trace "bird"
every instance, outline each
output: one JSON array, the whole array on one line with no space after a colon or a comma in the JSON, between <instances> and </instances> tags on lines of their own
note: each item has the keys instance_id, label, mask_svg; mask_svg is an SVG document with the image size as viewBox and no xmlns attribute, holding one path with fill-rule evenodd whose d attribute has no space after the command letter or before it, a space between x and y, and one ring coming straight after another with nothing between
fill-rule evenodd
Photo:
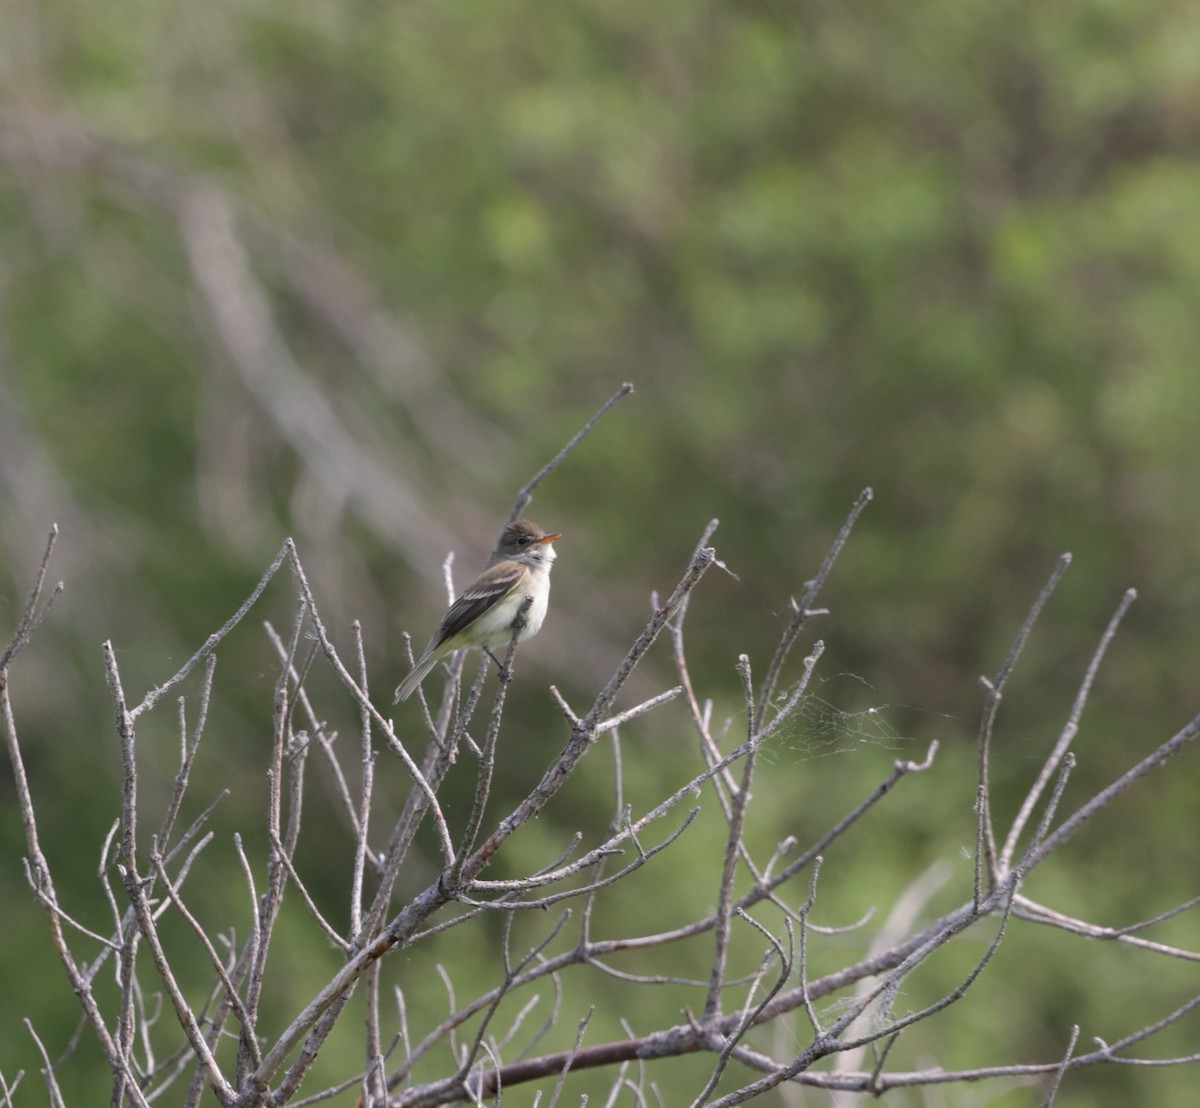
<instances>
[{"instance_id":1,"label":"bird","mask_svg":"<svg viewBox=\"0 0 1200 1108\"><path fill-rule=\"evenodd\" d=\"M560 533L547 533L536 523L523 519L508 524L502 534L482 573L450 606L424 652L395 691L395 702L407 700L438 661L455 650L476 647L489 652L509 645L513 640L524 642L539 632L546 615L550 588L550 570L556 554L553 544L561 537ZM524 621L518 630L514 626L520 617ZM530 602L522 617L522 609L528 597Z\"/></svg>"}]
</instances>

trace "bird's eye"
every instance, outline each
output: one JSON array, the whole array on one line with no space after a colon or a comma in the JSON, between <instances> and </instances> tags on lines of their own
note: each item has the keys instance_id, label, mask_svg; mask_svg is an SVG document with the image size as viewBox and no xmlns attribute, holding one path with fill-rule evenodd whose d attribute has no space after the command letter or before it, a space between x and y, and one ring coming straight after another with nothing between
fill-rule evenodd
<instances>
[{"instance_id":1,"label":"bird's eye","mask_svg":"<svg viewBox=\"0 0 1200 1108\"><path fill-rule=\"evenodd\" d=\"M531 540L529 536L523 534L518 540L519 544L523 546L528 545Z\"/></svg>"}]
</instances>

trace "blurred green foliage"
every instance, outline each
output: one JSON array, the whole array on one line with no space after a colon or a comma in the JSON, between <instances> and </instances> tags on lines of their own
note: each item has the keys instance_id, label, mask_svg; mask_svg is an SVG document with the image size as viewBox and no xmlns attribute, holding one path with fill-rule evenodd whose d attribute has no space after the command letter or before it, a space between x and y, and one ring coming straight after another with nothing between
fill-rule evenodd
<instances>
[{"instance_id":1,"label":"blurred green foliage","mask_svg":"<svg viewBox=\"0 0 1200 1108\"><path fill-rule=\"evenodd\" d=\"M1193 480L1200 469L1200 217L1200 22L1181 0L877 5L849 1L485 3L179 5L158 0L116 10L74 1L6 0L0 60L0 405L4 621L12 625L49 521L60 520L68 594L12 680L52 862L85 881L114 808L118 767L96 643L112 637L131 685L160 682L236 608L286 534L294 534L333 626L363 620L377 690L398 678L401 627L422 638L442 605L436 560L399 507L388 517L288 432L270 391L253 390L217 337L181 234L179 197L201 185L230 197L282 336L331 414L458 537L458 580L474 571L515 491L623 379L638 389L539 492L530 514L566 533L548 631L524 652L511 722L527 757L502 767L504 796L520 795L562 743L540 690L551 680L582 704L641 625L650 589L669 589L708 518L720 517L717 550L739 577L706 580L690 615L693 676L720 716L741 711L733 661L746 650L760 675L788 609L862 486L877 493L832 580L815 728L781 741L759 796L755 842L817 835L887 773L891 760L943 741L937 773L909 783L826 862L823 922L843 924L882 903L937 858L956 865L944 908L968 889L978 673L993 672L1060 551L1076 557L1005 697L996 749L997 808L1010 814L1060 727L1095 641L1125 587L1141 592L1086 712L1067 809L1110 781L1197 711L1198 533ZM1072 1023L1110 1039L1195 992L1171 967L1098 954L1078 941L1024 929L985 977L970 1015L897 1047L894 1064L973 1065L1058 1058ZM1180 771L1152 778L1034 882L1035 896L1119 927L1194 895L1194 753ZM7 942L0 1070L32 1065L17 1020L28 1013L56 1054L76 1020L19 868L23 839L6 782L0 891ZM247 629L222 654L217 757L200 772L201 789L234 778L233 819L256 821L274 675L267 643ZM421 353L383 365L329 322L352 290L315 272L325 318L286 253L297 239L339 260ZM696 768L685 718L667 711L630 729L625 757L635 804L650 804ZM1191 1104L1194 1074L1117 1068L1071 1076L1057 1105ZM602 825L612 803L598 754L593 780L513 844L513 872L553 857L584 811ZM714 897L678 862L613 906L617 926L653 926L654 895L692 908ZM278 1001L284 1019L334 961L309 935L288 937L296 994ZM1027 1103L1032 1094L948 1090L947 1104ZM431 422L443 395L473 414L473 433ZM344 856L313 856L316 888L340 888ZM620 1035L598 980L597 1038ZM913 988L946 988L975 952L947 956L947 976ZM719 826L691 836L697 859L720 850ZM170 779L175 738L163 720L160 790ZM104 1084L97 1071L64 1078L81 1097ZM291 598L273 586L270 611L286 627ZM74 133L94 135L100 154L71 155ZM664 651L643 688L673 680Z\"/></svg>"}]
</instances>

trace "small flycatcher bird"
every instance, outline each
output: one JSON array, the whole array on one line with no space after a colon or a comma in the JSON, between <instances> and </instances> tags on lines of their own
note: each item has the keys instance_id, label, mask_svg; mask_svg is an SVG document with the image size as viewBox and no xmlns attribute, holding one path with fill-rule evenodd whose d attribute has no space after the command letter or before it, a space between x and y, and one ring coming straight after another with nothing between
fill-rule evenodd
<instances>
[{"instance_id":1,"label":"small flycatcher bird","mask_svg":"<svg viewBox=\"0 0 1200 1108\"><path fill-rule=\"evenodd\" d=\"M539 525L527 520L518 520L506 528L481 575L449 608L421 657L396 690L396 702L407 699L441 658L457 650L474 647L490 651L508 646L513 640L515 622L526 599L531 597L531 603L524 614L524 624L516 634L516 641L523 642L538 633L546 615L550 588L550 570L556 554L552 544L561 537L559 533L546 533Z\"/></svg>"}]
</instances>

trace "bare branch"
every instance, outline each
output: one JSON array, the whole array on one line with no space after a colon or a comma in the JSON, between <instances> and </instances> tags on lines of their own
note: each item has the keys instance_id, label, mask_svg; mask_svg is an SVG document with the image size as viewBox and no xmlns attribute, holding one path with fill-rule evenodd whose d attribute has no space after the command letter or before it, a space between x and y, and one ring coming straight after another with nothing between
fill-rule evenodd
<instances>
[{"instance_id":1,"label":"bare branch","mask_svg":"<svg viewBox=\"0 0 1200 1108\"><path fill-rule=\"evenodd\" d=\"M372 703L364 634L354 621L352 674L334 649L295 546L288 541L246 602L175 674L131 707L111 643L103 649L122 767L120 811L100 850L92 896L109 922L96 929L87 908L61 902L41 847L4 668L0 666L0 715L28 845L26 873L85 1018L57 1066L39 1043L52 1103L64 1103L55 1069L69 1061L80 1032L91 1029L109 1064L114 1108L162 1101L177 1079L188 1085L181 1104L198 1107L211 1087L218 1103L243 1108L326 1103L356 1089L370 1108L492 1102L526 1081L554 1083L548 1102L570 1099L574 1073L609 1067L609 1102L669 1103L652 1079L658 1059L703 1053L709 1057L694 1104L739 1104L785 1084L868 1094L993 1077L1046 1081L1049 1105L1074 1071L1086 1066L1190 1065L1200 1057L1142 1058L1133 1052L1200 1009L1200 997L1164 1004L1142 1025L1079 1055L1076 1032L1058 1058L977 1069L890 1071L901 1034L975 998L976 986L1012 927L1036 924L1158 958L1200 962L1200 953L1150 940L1143 932L1200 904L1199 896L1126 927L1102 927L1031 900L1019 891L1027 876L1125 791L1200 736L1200 716L1055 826L1075 757L1069 750L1100 665L1133 595L1127 593L1096 648L1062 731L998 851L990 808L989 758L1000 701L1018 657L1067 560L1043 589L989 690L980 730L976 876L956 907L934 920L924 918L949 869L939 863L850 927L821 927L812 921L822 857L837 842L838 882L853 878L854 841L887 814L881 803L901 780L933 769L937 742L922 760L898 760L874 791L801 839L798 825L755 836L756 794L776 788L762 751L805 706L824 643L817 641L790 687L780 676L846 537L870 495L858 502L802 599L757 688L749 656L738 658L746 731L724 755L735 716L714 731L713 702L694 686L684 642L686 616L698 582L716 560L711 522L668 600L659 602L618 668L581 715L553 688L547 711L570 729L563 749L488 834L486 827L516 645L511 643L486 712L487 661L468 689L456 659L436 714L423 710L425 753L418 759ZM216 649L286 562L294 570L295 615L286 639L267 629L279 667L268 711L273 727L261 835L213 825L225 793L204 807L190 796L217 682ZM589 1014L570 1035L571 981L603 973L615 992L650 986L678 993L682 1022L637 1032L618 1009L624 1039L586 1046ZM699 741L697 764L671 762L672 781L647 797L619 729L682 694ZM611 735L613 790L598 823L579 810L579 825L522 854L509 841L548 807L600 736ZM711 890L712 909L656 917L640 932L612 911L612 892L638 870L674 859ZM195 702L181 696L166 727L180 751L158 831L144 852L140 746L150 742L148 714L203 661ZM297 921L312 934L314 920L333 948L323 984L308 991L284 1031L263 1036L262 997L286 990L282 943ZM250 927L210 928L183 887L198 858L205 873L241 868L249 895ZM900 1010L901 991L951 940L968 933L986 939L973 966L921 1008ZM391 974L422 959L438 965L448 992L443 1011L409 1010L402 992L390 1014L379 1003ZM629 675L666 629L680 684L622 710L614 707ZM383 810L375 785L375 758L387 748L404 764L404 790L385 851L372 850L368 832ZM365 977L355 1062L298 1097L336 1027L351 1034L350 1000ZM307 862L331 833L346 864L332 912ZM707 808L725 842L717 854L686 856L681 843ZM485 955L497 970L492 987L474 986L476 969L454 958L499 931ZM42 614L45 560L14 641L24 646ZM305 808L306 781L317 775L328 785L333 821ZM209 973L198 994L173 952L190 944ZM360 782L342 769L347 717L357 723ZM522 493L524 499L621 395L621 391ZM566 932L575 912L558 909L545 926L538 915L571 898L580 901L577 933ZM338 682L332 713L315 693L326 673ZM667 970L667 957L705 967L699 979ZM104 965L112 966L116 985L95 992ZM569 1049L546 1050L551 1032L564 1036ZM12 1103L12 1085L0 1078L0 1103ZM408 963L390 956L425 943Z\"/></svg>"},{"instance_id":2,"label":"bare branch","mask_svg":"<svg viewBox=\"0 0 1200 1108\"><path fill-rule=\"evenodd\" d=\"M986 868L988 887L994 887L1001 879L997 872L996 846L991 813L990 792L990 751L995 722L1004 689L1039 616L1072 560L1071 553L1064 553L1031 608L1000 670L994 679L980 678L987 694L979 741L978 768L979 780L977 798L977 841L982 850L976 849L976 868L975 896L977 904L984 894L983 872Z\"/></svg>"},{"instance_id":3,"label":"bare branch","mask_svg":"<svg viewBox=\"0 0 1200 1108\"><path fill-rule=\"evenodd\" d=\"M172 676L162 684L150 690L139 704L129 711L131 722L154 707L163 695L186 678L198 663L210 655L220 643L241 621L258 600L283 563L295 549L288 538L248 598L217 632L211 634L200 649Z\"/></svg>"},{"instance_id":4,"label":"bare branch","mask_svg":"<svg viewBox=\"0 0 1200 1108\"><path fill-rule=\"evenodd\" d=\"M1006 872L1010 865L1016 846L1037 802L1061 761L1067 753L1077 733L1080 719L1103 659L1116 634L1120 623L1137 596L1135 589L1127 589L1123 596L1096 648L1072 706L1066 725L1024 800L1006 838L999 862L1001 873Z\"/></svg>"},{"instance_id":5,"label":"bare branch","mask_svg":"<svg viewBox=\"0 0 1200 1108\"><path fill-rule=\"evenodd\" d=\"M733 886L737 863L743 849L742 839L746 809L750 799L751 784L756 765L758 721L756 717L749 657L743 653L738 659L738 671L742 680L747 718L747 754L743 762L742 778L733 796L728 821L729 827L719 888L714 933L714 952L709 985L706 995L703 1020L710 1021L720 1013L730 931L733 918Z\"/></svg>"},{"instance_id":6,"label":"bare branch","mask_svg":"<svg viewBox=\"0 0 1200 1108\"><path fill-rule=\"evenodd\" d=\"M657 707L674 699L683 691L681 686L676 686L652 697L638 705L623 711L598 724L595 730L597 735L604 734Z\"/></svg>"},{"instance_id":7,"label":"bare branch","mask_svg":"<svg viewBox=\"0 0 1200 1108\"><path fill-rule=\"evenodd\" d=\"M36 1044L43 1061L42 1075L46 1082L51 1104L55 1108L67 1108L52 1064L42 1041L36 1032L30 1020L27 1018L22 1021Z\"/></svg>"},{"instance_id":8,"label":"bare branch","mask_svg":"<svg viewBox=\"0 0 1200 1108\"><path fill-rule=\"evenodd\" d=\"M10 641L0 655L0 680L4 680L10 664L29 642L57 597L65 587L62 581L58 583L40 611L36 608L44 586L50 560L59 533L57 524L52 524L41 562L17 627Z\"/></svg>"},{"instance_id":9,"label":"bare branch","mask_svg":"<svg viewBox=\"0 0 1200 1108\"><path fill-rule=\"evenodd\" d=\"M860 493L840 531L830 547L815 577L807 583L800 601L793 604L794 615L782 634L767 669L767 673L759 692L758 708L760 716L764 715L767 707L774 697L784 664L802 629L813 614L812 607L850 536L852 530L862 512L873 497L873 490L868 487Z\"/></svg>"},{"instance_id":10,"label":"bare branch","mask_svg":"<svg viewBox=\"0 0 1200 1108\"><path fill-rule=\"evenodd\" d=\"M1029 870L1033 869L1047 857L1071 839L1087 822L1148 773L1179 753L1200 735L1200 715L1190 721L1170 739L1086 803L1044 840L1029 856Z\"/></svg>"},{"instance_id":11,"label":"bare branch","mask_svg":"<svg viewBox=\"0 0 1200 1108\"><path fill-rule=\"evenodd\" d=\"M1075 1025L1072 1029L1067 1048L1060 1066L1055 1074L1053 1082L1046 1097L1042 1103L1042 1108L1050 1108L1056 1096L1063 1077L1066 1072L1077 1042L1080 1030L1079 1026Z\"/></svg>"},{"instance_id":12,"label":"bare branch","mask_svg":"<svg viewBox=\"0 0 1200 1108\"><path fill-rule=\"evenodd\" d=\"M166 871L161 854L155 845L151 852L151 862L171 901L200 941L225 991L225 997L242 1025L242 1040L257 1062L259 1058L253 1020L250 1014L242 1004L236 987L227 972L225 966L200 923L185 905Z\"/></svg>"},{"instance_id":13,"label":"bare branch","mask_svg":"<svg viewBox=\"0 0 1200 1108\"><path fill-rule=\"evenodd\" d=\"M510 524L522 516L531 500L533 492L539 484L552 474L613 406L623 398L634 392L633 383L626 382L608 399L592 417L568 442L551 461L546 464L519 492L506 522Z\"/></svg>"}]
</instances>

